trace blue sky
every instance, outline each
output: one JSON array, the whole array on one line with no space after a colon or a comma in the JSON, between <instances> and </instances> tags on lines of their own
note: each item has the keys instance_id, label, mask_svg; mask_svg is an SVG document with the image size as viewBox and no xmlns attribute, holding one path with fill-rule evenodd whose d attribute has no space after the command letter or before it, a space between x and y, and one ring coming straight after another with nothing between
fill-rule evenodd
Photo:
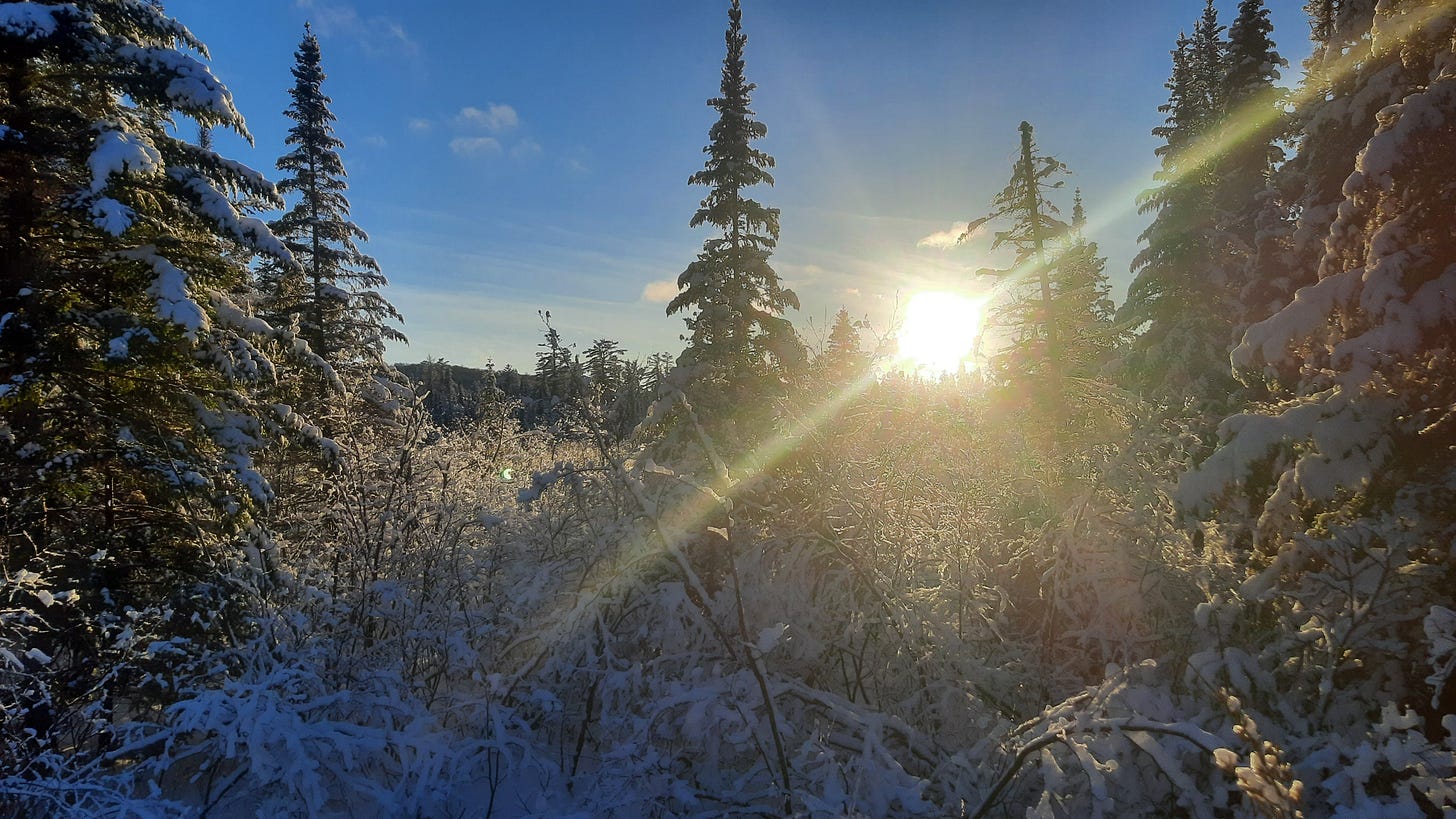
<instances>
[{"instance_id":1,"label":"blue sky","mask_svg":"<svg viewBox=\"0 0 1456 819\"><path fill-rule=\"evenodd\" d=\"M214 70L232 91L257 144L220 137L219 150L270 174L284 147L290 68L307 19L319 34L356 220L392 284L385 294L405 315L410 346L390 349L395 362L442 356L456 364L530 367L542 330L537 310L549 310L562 335L583 350L594 338L616 338L634 355L681 350L682 317L663 314L675 280L709 234L686 226L704 192L685 183L701 165L721 68L727 2L705 0L394 2L377 0L168 0L165 7L209 45ZM1119 300L1145 219L1136 214L1133 197L1150 183L1172 42L1202 11L1198 0L877 1L744 0L748 79L758 84L753 107L770 132L759 146L777 158L776 187L756 192L759 200L782 209L782 235L774 266L804 302L791 317L813 347L840 306L886 330L896 306L920 289L976 289L970 272L986 265L983 244L942 250L921 241L983 212L1009 176L1021 119L1033 123L1040 148L1071 166L1068 188L1079 185ZM1306 53L1307 27L1295 4L1273 0L1276 41L1293 63ZM1235 0L1219 0L1225 24L1233 19Z\"/></svg>"}]
</instances>

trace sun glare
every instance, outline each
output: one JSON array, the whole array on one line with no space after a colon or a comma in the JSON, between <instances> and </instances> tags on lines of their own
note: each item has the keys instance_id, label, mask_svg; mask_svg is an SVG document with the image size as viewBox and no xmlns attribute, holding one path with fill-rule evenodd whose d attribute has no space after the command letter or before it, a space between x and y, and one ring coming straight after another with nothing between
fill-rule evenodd
<instances>
[{"instance_id":1,"label":"sun glare","mask_svg":"<svg viewBox=\"0 0 1456 819\"><path fill-rule=\"evenodd\" d=\"M975 365L970 361L982 323L985 301L942 291L928 291L915 294L908 302L904 324L898 335L899 357L904 366L927 375L935 376L957 371L964 361L968 369Z\"/></svg>"}]
</instances>

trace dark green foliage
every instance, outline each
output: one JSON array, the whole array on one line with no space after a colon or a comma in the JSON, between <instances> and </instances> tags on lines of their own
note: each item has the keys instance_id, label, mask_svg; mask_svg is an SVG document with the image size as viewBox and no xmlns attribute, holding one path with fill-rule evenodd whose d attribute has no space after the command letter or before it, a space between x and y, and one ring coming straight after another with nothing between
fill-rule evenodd
<instances>
[{"instance_id":1,"label":"dark green foliage","mask_svg":"<svg viewBox=\"0 0 1456 819\"><path fill-rule=\"evenodd\" d=\"M866 376L873 360L872 356L863 349L858 323L852 320L847 309L840 308L832 325L824 352L815 359L815 364L821 373L830 383L845 386L855 384Z\"/></svg>"},{"instance_id":2,"label":"dark green foliage","mask_svg":"<svg viewBox=\"0 0 1456 819\"><path fill-rule=\"evenodd\" d=\"M294 57L292 103L284 114L295 122L285 141L295 149L278 159L277 168L285 173L278 190L299 196L294 206L269 226L286 244L302 268L264 267L261 284L266 314L273 322L298 322L300 334L321 357L344 371L357 364L369 369L381 366L386 341L405 342L404 335L388 323L403 320L398 312L378 291L388 283L375 260L361 251L357 243L368 239L364 231L351 221L345 169L338 152L344 145L334 134L331 99L322 92L323 74L318 39L308 30Z\"/></svg>"},{"instance_id":3,"label":"dark green foliage","mask_svg":"<svg viewBox=\"0 0 1456 819\"><path fill-rule=\"evenodd\" d=\"M268 540L253 515L273 494L252 463L254 452L287 430L304 427L295 416L255 404L251 396L283 371L264 351L290 348L292 339L249 317L233 298L249 292L250 274L242 262L258 251L286 270L294 260L260 222L238 214L237 200L279 203L271 184L252 171L172 135L176 117L247 133L226 89L188 52L203 53L202 45L154 4L108 0L25 4L45 26L0 31L0 270L0 559L7 577L29 577L33 594L8 587L0 638L9 641L20 627L28 645L52 659L34 667L25 688L46 713L34 723L35 743L84 747L107 721L112 694L138 682L131 636L142 632L143 611L166 613L152 623L188 651L207 637L220 610L219 583L245 559L264 570Z\"/></svg>"},{"instance_id":4,"label":"dark green foliage","mask_svg":"<svg viewBox=\"0 0 1456 819\"><path fill-rule=\"evenodd\" d=\"M720 96L707 102L721 114L710 130L705 167L690 178L689 183L711 188L689 224L694 227L710 224L722 233L707 240L697 259L678 277L679 293L668 305L668 314L695 310L686 320L691 336L679 362L694 368L694 378L701 383L725 383L735 392L773 390L772 382L780 376L775 370L798 365L804 353L789 321L781 316L786 309L800 307L796 293L784 287L768 261L779 237L779 211L747 197L744 190L758 184L773 184L773 157L751 146L752 141L766 135L766 126L752 119L749 96L756 86L745 79L743 54L746 38L741 29L741 10L737 0L730 7Z\"/></svg>"},{"instance_id":5,"label":"dark green foliage","mask_svg":"<svg viewBox=\"0 0 1456 819\"><path fill-rule=\"evenodd\" d=\"M1111 346L1108 288L1096 247L1082 236L1083 213L1079 191L1074 202L1074 225L1057 218L1058 210L1047 194L1063 186L1057 177L1067 172L1064 163L1039 153L1030 123L1021 123L1021 151L1009 183L992 201L992 214L980 221L997 220L1010 225L996 232L992 248L1007 246L1016 251L1012 268L992 272L1001 276L1003 295L994 309L996 321L1011 332L1011 343L999 354L996 367L1002 377L1025 386L1034 383L1043 403L1062 402L1063 378L1096 375Z\"/></svg>"},{"instance_id":6,"label":"dark green foliage","mask_svg":"<svg viewBox=\"0 0 1456 819\"><path fill-rule=\"evenodd\" d=\"M1223 82L1226 49L1211 1L1190 37L1180 37L1173 59L1169 102L1158 109L1166 115L1166 123L1152 132L1165 140L1157 151L1163 162L1155 177L1161 185L1140 195L1140 212L1155 214L1152 222L1140 237L1146 245L1133 260L1134 281L1117 317L1127 331L1136 334L1127 351L1124 377L1128 384L1154 400L1179 410L1188 402L1198 408L1226 400L1235 385L1227 362L1239 273L1216 238L1218 169L1216 140L1226 97Z\"/></svg>"}]
</instances>

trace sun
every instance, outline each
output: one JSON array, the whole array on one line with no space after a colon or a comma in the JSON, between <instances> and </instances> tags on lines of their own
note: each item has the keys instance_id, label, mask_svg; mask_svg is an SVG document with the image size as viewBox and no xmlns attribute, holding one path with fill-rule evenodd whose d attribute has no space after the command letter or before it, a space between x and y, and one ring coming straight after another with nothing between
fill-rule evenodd
<instances>
[{"instance_id":1,"label":"sun","mask_svg":"<svg viewBox=\"0 0 1456 819\"><path fill-rule=\"evenodd\" d=\"M975 365L969 360L974 351L983 320L986 300L969 298L955 293L940 291L926 291L915 294L908 303L904 323L898 335L899 361L908 369L934 376L957 371L964 361L968 368Z\"/></svg>"}]
</instances>

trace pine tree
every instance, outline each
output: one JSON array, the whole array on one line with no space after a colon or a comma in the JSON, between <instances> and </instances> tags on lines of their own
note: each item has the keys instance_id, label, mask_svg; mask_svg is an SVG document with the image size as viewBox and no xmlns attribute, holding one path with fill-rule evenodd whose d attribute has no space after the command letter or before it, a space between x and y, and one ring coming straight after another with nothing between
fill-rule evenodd
<instances>
[{"instance_id":1,"label":"pine tree","mask_svg":"<svg viewBox=\"0 0 1456 819\"><path fill-rule=\"evenodd\" d=\"M287 175L277 186L282 193L299 195L296 204L270 226L302 266L302 271L271 266L264 269L262 279L266 315L275 322L297 320L300 334L319 355L341 370L378 368L383 362L385 342L405 342L405 336L388 322L403 320L399 313L378 291L388 283L375 260L361 251L357 243L369 238L350 218L345 168L338 152L344 145L335 135L331 99L322 92L324 77L318 40L306 23L306 33L295 55L294 84L286 116L295 122L285 142L295 148L277 161L277 168Z\"/></svg>"},{"instance_id":2,"label":"pine tree","mask_svg":"<svg viewBox=\"0 0 1456 819\"><path fill-rule=\"evenodd\" d=\"M772 185L773 157L751 146L751 142L766 135L766 126L754 120L749 97L756 86L744 78L744 45L739 0L733 0L729 14L720 96L707 103L719 112L719 120L710 128L706 167L689 178L689 183L711 188L689 225L712 225L722 233L707 240L697 258L678 278L679 293L667 306L668 315L691 309L696 312L685 320L692 334L679 362L695 368L693 378L701 384L727 384L732 392L771 389L775 366L793 365L803 358L802 347L783 311L800 306L796 293L784 287L768 261L779 237L779 211L747 197L744 190L760 183ZM716 388L704 387L704 395L723 394Z\"/></svg>"},{"instance_id":3,"label":"pine tree","mask_svg":"<svg viewBox=\"0 0 1456 819\"><path fill-rule=\"evenodd\" d=\"M1066 354L1066 339L1053 280L1056 263L1056 240L1068 231L1068 225L1056 217L1058 210L1045 194L1063 184L1054 177L1066 172L1066 166L1056 159L1039 154L1029 122L1020 123L1021 150L1009 183L992 201L992 213L975 224L998 219L1011 221L1010 227L996 232L991 248L1009 246L1016 252L1012 268L998 272L1005 282L1005 298L996 310L997 321L1012 330L1012 342L1000 358L1001 366L1018 379L1037 378L1050 395L1056 393Z\"/></svg>"},{"instance_id":4,"label":"pine tree","mask_svg":"<svg viewBox=\"0 0 1456 819\"><path fill-rule=\"evenodd\" d=\"M257 405L250 396L286 371L264 349L293 347L291 338L249 315L233 295L247 292L250 273L238 259L258 252L287 268L292 257L261 221L241 215L230 196L278 202L271 184L243 166L174 136L170 127L179 116L248 135L229 93L192 53L205 54L202 44L154 3L83 0L71 3L0 3L0 284L0 559L7 578L28 577L34 608L0 618L0 640L10 641L21 627L37 665L27 683L35 746L86 748L116 688L131 684L145 621L164 622L160 636L186 637L177 646L199 646L216 637L216 617L228 599L222 583L244 561L265 569L268 540L254 515L273 495L252 459L281 429L302 426L292 412Z\"/></svg>"},{"instance_id":5,"label":"pine tree","mask_svg":"<svg viewBox=\"0 0 1456 819\"><path fill-rule=\"evenodd\" d=\"M1425 716L1425 736L1439 737L1456 703L1450 672L1430 674L1452 634L1437 616L1448 605L1454 577L1448 547L1456 533L1456 472L1450 454L1456 445L1456 384L1450 377L1456 352L1456 238L1449 219L1456 202L1450 159L1456 152L1456 24L1439 3L1316 4L1315 30L1330 48L1315 64L1358 52L1343 79L1322 71L1308 74L1304 94L1323 113L1303 119L1298 161L1309 183L1305 192L1325 215L1299 213L1293 257L1306 254L1297 232L1325 222L1315 282L1299 290L1287 307L1250 327L1232 360L1250 378L1270 381L1278 403L1227 419L1221 448L1181 484L1184 505L1209 515L1222 507L1222 530L1252 534L1254 575L1237 598L1250 601L1248 615L1265 634L1273 617L1288 638L1265 645L1257 658L1284 702L1303 704L1285 716L1295 724L1342 736L1338 741L1314 736L1314 748L1385 742L1389 727L1372 728L1369 703L1406 701ZM1371 133L1353 149L1344 133L1326 144L1327 115L1353 116L1340 126ZM1395 778L1412 775L1415 758L1405 751L1391 761ZM1344 176L1338 196L1328 201L1320 180L1337 174ZM1253 515L1238 515L1238 494L1253 498ZM1363 117L1382 100L1396 100L1370 122ZM1249 703L1273 691L1236 692ZM1328 764L1348 764L1342 754Z\"/></svg>"},{"instance_id":6,"label":"pine tree","mask_svg":"<svg viewBox=\"0 0 1456 819\"><path fill-rule=\"evenodd\" d=\"M1271 34L1273 29L1264 0L1241 0L1236 18L1229 30L1222 130L1223 155L1219 163L1217 205L1220 212L1220 227L1231 234L1246 258L1254 252L1257 237L1256 216L1259 211L1259 197L1265 192L1272 170L1284 161L1284 152L1279 143L1286 128L1282 108L1285 94L1275 85L1280 77L1279 68L1288 64L1277 52Z\"/></svg>"},{"instance_id":7,"label":"pine tree","mask_svg":"<svg viewBox=\"0 0 1456 819\"><path fill-rule=\"evenodd\" d=\"M551 323L550 311L540 311L544 329L543 339L538 345L536 373L537 397L547 400L567 400L577 395L573 390L573 357L569 347Z\"/></svg>"},{"instance_id":8,"label":"pine tree","mask_svg":"<svg viewBox=\"0 0 1456 819\"><path fill-rule=\"evenodd\" d=\"M599 408L604 409L610 405L621 387L623 362L622 358L623 350L617 342L609 339L598 339L586 350L586 374L591 383L591 389Z\"/></svg>"},{"instance_id":9,"label":"pine tree","mask_svg":"<svg viewBox=\"0 0 1456 819\"><path fill-rule=\"evenodd\" d=\"M857 383L868 371L872 357L863 350L859 330L846 308L841 308L836 315L834 323L831 327L825 351L815 362L822 373L833 384L848 385Z\"/></svg>"},{"instance_id":10,"label":"pine tree","mask_svg":"<svg viewBox=\"0 0 1456 819\"><path fill-rule=\"evenodd\" d=\"M1188 404L1201 411L1226 399L1235 385L1227 361L1237 286L1224 254L1218 252L1215 199L1218 182L1215 139L1224 106L1223 79L1225 60L1220 27L1210 1L1191 38L1180 35L1173 57L1169 102L1158 109L1167 115L1165 125L1153 130L1165 143L1156 150L1163 163L1154 177L1162 184L1140 196L1140 212L1156 214L1140 238L1147 245L1135 256L1132 267L1136 275L1117 317L1127 331L1134 333L1126 355L1125 379L1142 393L1178 411Z\"/></svg>"}]
</instances>

